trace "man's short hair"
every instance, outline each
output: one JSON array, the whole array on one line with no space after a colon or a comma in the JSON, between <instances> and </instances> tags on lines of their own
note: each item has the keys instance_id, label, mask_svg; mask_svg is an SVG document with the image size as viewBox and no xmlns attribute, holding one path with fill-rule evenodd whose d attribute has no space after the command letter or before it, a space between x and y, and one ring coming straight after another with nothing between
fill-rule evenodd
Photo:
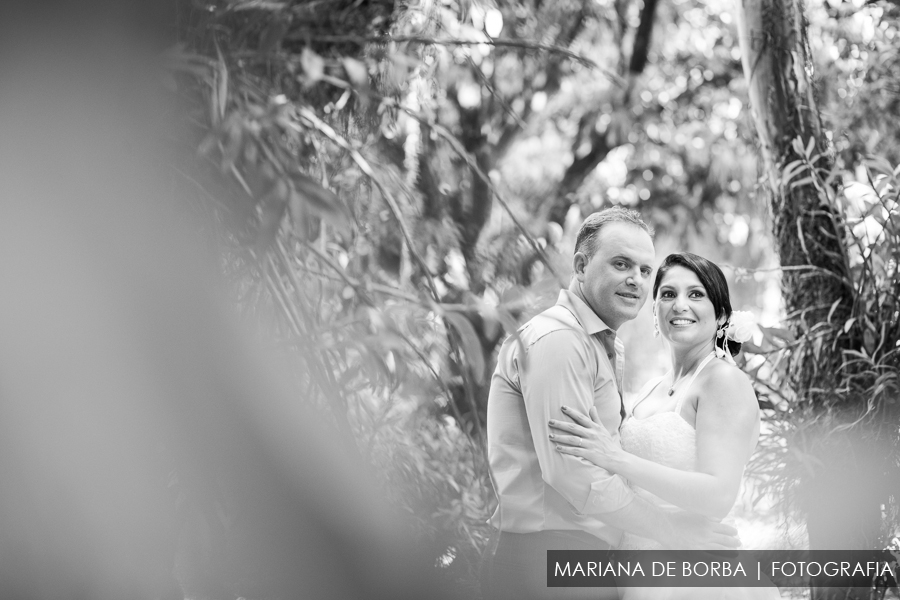
<instances>
[{"instance_id":1,"label":"man's short hair","mask_svg":"<svg viewBox=\"0 0 900 600\"><path fill-rule=\"evenodd\" d=\"M604 225L617 222L627 223L637 226L652 236L653 231L642 219L637 211L618 206L614 206L591 214L584 220L577 234L575 252L582 252L589 258L593 257L597 249L597 239L600 231Z\"/></svg>"}]
</instances>

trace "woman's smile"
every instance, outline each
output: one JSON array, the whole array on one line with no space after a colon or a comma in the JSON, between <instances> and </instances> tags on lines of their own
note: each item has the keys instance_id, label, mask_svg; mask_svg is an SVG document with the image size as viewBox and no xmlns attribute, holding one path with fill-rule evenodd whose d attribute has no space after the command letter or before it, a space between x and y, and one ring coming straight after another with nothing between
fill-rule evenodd
<instances>
[{"instance_id":1,"label":"woman's smile","mask_svg":"<svg viewBox=\"0 0 900 600\"><path fill-rule=\"evenodd\" d=\"M677 318L669 320L670 324L674 327L682 327L691 325L697 322L693 320L686 318Z\"/></svg>"}]
</instances>

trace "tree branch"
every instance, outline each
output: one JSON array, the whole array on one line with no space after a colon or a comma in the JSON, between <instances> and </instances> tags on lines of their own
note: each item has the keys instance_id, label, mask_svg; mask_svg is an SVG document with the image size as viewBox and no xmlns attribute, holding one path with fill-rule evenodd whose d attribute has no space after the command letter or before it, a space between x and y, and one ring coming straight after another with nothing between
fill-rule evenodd
<instances>
[{"instance_id":1,"label":"tree branch","mask_svg":"<svg viewBox=\"0 0 900 600\"><path fill-rule=\"evenodd\" d=\"M636 31L630 63L629 70L632 74L638 74L642 73L646 65L647 61L656 8L658 0L644 0L644 6L642 11L639 25Z\"/></svg>"},{"instance_id":2,"label":"tree branch","mask_svg":"<svg viewBox=\"0 0 900 600\"><path fill-rule=\"evenodd\" d=\"M355 43L361 45L372 43L386 44L391 42L400 43L415 43L431 45L460 46L469 46L486 45L504 48L515 48L539 51L562 55L583 65L602 72L606 71L589 58L560 46L520 40L506 39L467 40L448 38L437 39L425 36L371 36L335 35L324 35L305 32L294 32L284 40L286 41L303 42L312 41L338 43Z\"/></svg>"},{"instance_id":3,"label":"tree branch","mask_svg":"<svg viewBox=\"0 0 900 600\"><path fill-rule=\"evenodd\" d=\"M592 131L591 140L591 150L583 156L575 159L571 165L567 168L562 180L558 186L549 210L548 219L561 225L565 219L569 206L567 199L568 195L575 192L580 187L584 180L605 158L611 150L619 145L609 140L607 135Z\"/></svg>"}]
</instances>

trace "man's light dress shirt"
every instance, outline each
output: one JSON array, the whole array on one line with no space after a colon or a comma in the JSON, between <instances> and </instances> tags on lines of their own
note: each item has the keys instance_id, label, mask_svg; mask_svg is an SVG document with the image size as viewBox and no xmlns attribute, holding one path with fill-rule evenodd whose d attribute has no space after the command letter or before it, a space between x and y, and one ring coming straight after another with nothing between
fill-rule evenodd
<instances>
[{"instance_id":1,"label":"man's light dress shirt","mask_svg":"<svg viewBox=\"0 0 900 600\"><path fill-rule=\"evenodd\" d=\"M620 389L624 371L623 345L614 332L579 298L568 290L562 290L556 305L531 319L502 345L491 383L487 414L488 455L500 504L489 522L500 531L524 533L548 530L584 530L616 547L622 531L603 522L603 513L618 510L631 502L635 495L623 479L578 457L558 453L549 437L549 419L566 420L560 408L565 404L587 414L591 406L596 407L603 425L618 440L622 415Z\"/></svg>"}]
</instances>

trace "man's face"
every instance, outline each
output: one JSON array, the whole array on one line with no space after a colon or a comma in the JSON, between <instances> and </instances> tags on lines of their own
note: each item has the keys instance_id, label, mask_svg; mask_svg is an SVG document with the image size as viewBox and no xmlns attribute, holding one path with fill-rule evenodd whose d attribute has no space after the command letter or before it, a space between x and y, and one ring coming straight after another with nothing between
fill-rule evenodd
<instances>
[{"instance_id":1,"label":"man's face","mask_svg":"<svg viewBox=\"0 0 900 600\"><path fill-rule=\"evenodd\" d=\"M596 251L590 259L580 252L576 253L574 260L575 276L581 297L610 328L616 330L625 322L635 318L646 300L650 286L650 277L655 256L655 252L651 238L643 229L630 223L614 222L603 226L596 241Z\"/></svg>"}]
</instances>

